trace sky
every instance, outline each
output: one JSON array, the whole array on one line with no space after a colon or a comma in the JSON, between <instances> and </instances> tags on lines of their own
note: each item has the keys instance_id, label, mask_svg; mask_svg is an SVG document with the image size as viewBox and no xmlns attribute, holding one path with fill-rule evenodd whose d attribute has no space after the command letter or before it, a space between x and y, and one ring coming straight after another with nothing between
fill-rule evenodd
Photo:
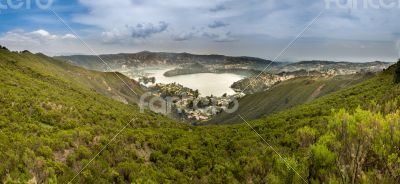
<instances>
[{"instance_id":1,"label":"sky","mask_svg":"<svg viewBox=\"0 0 400 184\"><path fill-rule=\"evenodd\" d=\"M278 56L277 61L325 60L358 62L381 61L395 62L400 56L400 2L396 0L370 0L370 5L361 0L172 0L0 0L0 44L12 50L29 50L33 52L41 52L51 56L60 55L91 54L133 53L145 50L159 52L187 52L197 54L221 54L235 56L252 56L272 60ZM86 43L89 49L82 42Z\"/></svg>"}]
</instances>

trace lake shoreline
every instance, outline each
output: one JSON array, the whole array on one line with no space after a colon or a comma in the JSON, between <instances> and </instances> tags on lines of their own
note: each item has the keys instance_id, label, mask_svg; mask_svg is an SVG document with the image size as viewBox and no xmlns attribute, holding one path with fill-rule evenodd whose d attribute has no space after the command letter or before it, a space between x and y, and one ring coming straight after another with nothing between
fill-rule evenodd
<instances>
[{"instance_id":1,"label":"lake shoreline","mask_svg":"<svg viewBox=\"0 0 400 184\"><path fill-rule=\"evenodd\" d=\"M197 73L184 75L180 75L168 77L164 75L164 73L171 70L170 68L168 69L153 69L144 71L146 77L150 78L154 77L155 79L154 84L160 83L163 84L177 83L194 90L199 90L201 96L221 96L224 94L232 95L236 93L231 87L232 84L245 78L245 75L240 75L236 73L230 73L226 72L220 73Z\"/></svg>"}]
</instances>

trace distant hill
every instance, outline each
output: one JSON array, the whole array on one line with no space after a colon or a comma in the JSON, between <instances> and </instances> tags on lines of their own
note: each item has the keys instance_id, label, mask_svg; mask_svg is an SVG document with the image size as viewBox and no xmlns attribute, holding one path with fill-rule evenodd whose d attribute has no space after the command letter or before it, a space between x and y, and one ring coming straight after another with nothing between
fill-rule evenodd
<instances>
[{"instance_id":1,"label":"distant hill","mask_svg":"<svg viewBox=\"0 0 400 184\"><path fill-rule=\"evenodd\" d=\"M293 107L310 102L318 98L366 80L374 76L373 74L357 74L353 75L349 75L330 77L301 77L282 82L273 86L270 90L248 95L239 100L239 109L235 112L231 114L225 113L218 115L207 123L210 124L239 123L243 121L237 116L240 115L245 116L250 120L258 119L269 115L275 113L286 110Z\"/></svg>"},{"instance_id":2,"label":"distant hill","mask_svg":"<svg viewBox=\"0 0 400 184\"><path fill-rule=\"evenodd\" d=\"M105 62L114 70L121 70L124 68L135 68L155 66L171 66L197 64L216 66L217 65L232 68L244 68L261 71L267 67L267 72L273 73L290 72L301 70L308 70L324 71L333 70L346 73L350 70L357 72L378 72L388 67L394 63L381 62L379 61L363 63L342 62L314 60L310 61L302 61L294 63L282 62L274 62L260 58L243 56L238 57L219 55L199 55L187 53L176 53L156 52L142 51L144 52L132 53L109 54L97 56L91 55L56 56L56 58L81 67L88 69L100 71L108 71L108 67L103 63Z\"/></svg>"},{"instance_id":3,"label":"distant hill","mask_svg":"<svg viewBox=\"0 0 400 184\"><path fill-rule=\"evenodd\" d=\"M320 71L325 70L348 70L346 71L352 70L358 72L379 72L393 64L394 63L383 62L379 61L362 63L345 62L325 61L315 60L311 60L313 61L302 61L294 63L291 63L280 67L280 70L286 71L307 70L315 70Z\"/></svg>"},{"instance_id":4,"label":"distant hill","mask_svg":"<svg viewBox=\"0 0 400 184\"><path fill-rule=\"evenodd\" d=\"M198 55L186 53L175 53L153 52L144 51L142 52L129 54L127 53L116 54L100 55L101 58L106 62L114 69L120 69L124 65L128 67L142 67L160 65L170 65L193 64L197 63L209 65L211 64L213 65L217 64L222 65L230 65L235 64L253 66L255 67L260 66L265 66L271 63L271 61L258 58L250 57L235 57L220 55ZM97 56L89 55L74 55L70 56L59 56L55 58L67 61L67 62L90 69L98 70L102 71L106 69L103 62ZM279 63L273 63L273 65L279 65Z\"/></svg>"}]
</instances>

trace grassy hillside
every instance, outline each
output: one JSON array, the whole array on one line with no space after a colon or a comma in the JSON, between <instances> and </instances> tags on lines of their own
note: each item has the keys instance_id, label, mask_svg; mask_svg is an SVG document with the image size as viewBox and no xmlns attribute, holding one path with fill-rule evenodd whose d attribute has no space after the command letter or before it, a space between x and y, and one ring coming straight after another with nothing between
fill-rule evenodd
<instances>
[{"instance_id":1,"label":"grassy hillside","mask_svg":"<svg viewBox=\"0 0 400 184\"><path fill-rule=\"evenodd\" d=\"M72 82L75 76L66 75L67 71L63 71L57 65L61 63L52 63L28 53L18 54L0 50L1 81L0 86L0 103L0 123L1 149L0 157L3 162L0 168L0 175L3 182L10 181L23 183L31 179L41 182L54 182L57 175L59 183L64 183L70 179L77 170L103 145L130 120L135 117L137 119L127 128L140 127L150 127L154 128L165 127L186 127L164 117L149 112L145 114L138 113L138 107L121 103L99 94L81 82Z\"/></svg>"},{"instance_id":2,"label":"grassy hillside","mask_svg":"<svg viewBox=\"0 0 400 184\"><path fill-rule=\"evenodd\" d=\"M276 85L268 91L248 95L239 100L239 109L231 114L227 113L223 113L217 116L208 122L210 124L239 123L243 121L237 116L240 115L244 116L249 120L259 119L265 116L291 108L311 101L315 99L361 82L370 78L373 77L373 74L356 74L358 75L339 76L322 78L320 77L303 77L285 81Z\"/></svg>"},{"instance_id":3,"label":"grassy hillside","mask_svg":"<svg viewBox=\"0 0 400 184\"><path fill-rule=\"evenodd\" d=\"M398 174L400 166L399 150L397 146L400 142L399 110L400 94L400 88L398 84L393 84L394 65L388 70L373 78L362 83L321 98L309 104L302 105L284 112L275 114L269 117L252 122L254 129L261 133L264 138L278 145L283 145L292 152L303 153L302 161L308 164L309 173L308 178L310 182L357 183L399 183L400 179Z\"/></svg>"},{"instance_id":4,"label":"grassy hillside","mask_svg":"<svg viewBox=\"0 0 400 184\"><path fill-rule=\"evenodd\" d=\"M50 58L42 54L32 54L28 52L23 54L7 53L0 53L4 60L8 60L13 62L20 66L25 66L42 72L46 75L51 75L70 83L74 83L82 87L89 88L106 96L112 97L114 99L126 103L134 103L138 102L139 96L145 92L141 89L138 83L119 73L109 72L106 73L88 70L68 64L64 62ZM126 86L129 85L129 88Z\"/></svg>"},{"instance_id":5,"label":"grassy hillside","mask_svg":"<svg viewBox=\"0 0 400 184\"><path fill-rule=\"evenodd\" d=\"M175 122L164 117L150 112L140 113L136 105L126 105L96 92L79 82L73 82L58 72L52 72L60 69L52 65L40 67L42 60L31 61L32 54L16 54L1 50L0 55L0 123L0 178L2 183L83 183L303 183L302 179L285 165L286 160L308 183L330 182L335 183L360 183L364 181L375 181L375 183L398 183L399 164L398 151L400 130L397 125L399 114L393 109L399 109L395 99L400 95L400 88L392 83L393 79L392 69L360 84L321 98L308 104L249 123L284 157L284 161L269 147L263 144L259 137L245 124L195 127ZM354 152L354 145L362 149L361 155ZM342 107L349 110L337 112L330 109ZM360 105L372 111L354 110ZM108 145L96 158L91 160L105 145ZM130 124L126 125L133 116L137 119ZM83 168L82 172L72 181L70 180ZM116 134L119 134L112 143L108 144ZM370 139L370 135L380 135L374 139ZM372 130L378 130L373 134L368 134ZM383 106L374 105L371 100ZM344 157L347 155L357 155L354 157ZM349 136L342 137L347 131Z\"/></svg>"},{"instance_id":6,"label":"grassy hillside","mask_svg":"<svg viewBox=\"0 0 400 184\"><path fill-rule=\"evenodd\" d=\"M353 112L359 107L363 109L368 109L375 105L382 106L398 98L400 94L400 86L393 83L394 65L387 70L372 78L360 83L322 97L309 103L292 108L283 112L277 113L262 119L253 121L260 124L265 127L274 127L278 126L281 128L286 127L289 133L297 129L294 127L301 127L306 125L316 127L324 126L327 122L327 118L330 118L332 114L332 110L344 109L348 111Z\"/></svg>"}]
</instances>

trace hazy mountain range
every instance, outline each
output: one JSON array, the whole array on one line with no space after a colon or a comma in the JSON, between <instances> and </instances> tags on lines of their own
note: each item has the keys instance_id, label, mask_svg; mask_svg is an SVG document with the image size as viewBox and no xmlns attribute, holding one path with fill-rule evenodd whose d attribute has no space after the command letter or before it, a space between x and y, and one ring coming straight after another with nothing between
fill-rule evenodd
<instances>
[{"instance_id":1,"label":"hazy mountain range","mask_svg":"<svg viewBox=\"0 0 400 184\"><path fill-rule=\"evenodd\" d=\"M143 52L128 54L120 54L100 55L100 57L91 55L82 55L62 56L54 57L60 59L61 59L73 64L81 66L86 68L99 70L103 70L107 69L103 62L99 59L101 58L109 64L113 68L119 69L124 65L127 67L144 67L162 65L174 65L189 64L198 63L206 65L236 65L251 66L255 67L260 66L265 66L271 63L272 61L253 57L235 57L220 55L197 55L186 53L175 53L153 52L143 51ZM272 65L278 65L281 63L272 63Z\"/></svg>"},{"instance_id":2,"label":"hazy mountain range","mask_svg":"<svg viewBox=\"0 0 400 184\"><path fill-rule=\"evenodd\" d=\"M378 61L361 63L328 61L322 61L316 60L295 62L291 63L287 62L273 62L269 60L253 57L242 56L238 57L219 55L198 55L186 53L175 53L155 52L143 51L143 52L127 54L129 53L102 55L98 56L88 55L57 56L56 58L69 62L69 63L90 69L102 71L109 71L109 67L103 63L105 62L114 70L118 70L123 67L132 68L155 66L174 66L199 63L205 65L233 68L245 68L259 70L268 69L267 71L278 73L284 71L309 70L328 70L332 69L339 70L351 70L358 71L363 70L376 72L388 67L393 63L391 63Z\"/></svg>"}]
</instances>

